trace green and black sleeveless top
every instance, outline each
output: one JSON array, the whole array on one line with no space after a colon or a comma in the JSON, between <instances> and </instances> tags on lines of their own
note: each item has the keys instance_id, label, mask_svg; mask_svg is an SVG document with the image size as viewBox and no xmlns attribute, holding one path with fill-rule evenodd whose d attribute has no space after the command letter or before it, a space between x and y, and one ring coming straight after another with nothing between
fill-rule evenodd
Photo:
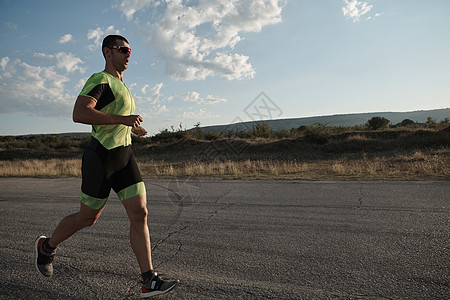
<instances>
[{"instance_id":1,"label":"green and black sleeveless top","mask_svg":"<svg viewBox=\"0 0 450 300\"><path fill-rule=\"evenodd\" d=\"M96 101L95 109L105 113L121 115L125 116L134 114L135 110L135 104L132 96L130 92L123 82L117 78L106 72L94 73L89 79L88 79L79 95L87 96ZM115 124L111 125L92 125L92 136L98 140L107 150L122 146L127 146L131 144L131 127L120 124Z\"/></svg>"}]
</instances>

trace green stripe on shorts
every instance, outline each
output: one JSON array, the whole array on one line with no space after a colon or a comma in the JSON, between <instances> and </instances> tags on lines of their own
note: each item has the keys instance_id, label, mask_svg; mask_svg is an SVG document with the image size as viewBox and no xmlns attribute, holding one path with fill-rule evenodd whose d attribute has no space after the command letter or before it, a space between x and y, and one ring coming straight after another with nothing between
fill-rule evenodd
<instances>
[{"instance_id":1,"label":"green stripe on shorts","mask_svg":"<svg viewBox=\"0 0 450 300\"><path fill-rule=\"evenodd\" d=\"M96 210L102 209L105 205L107 201L108 198L104 198L104 199L92 197L81 192L81 197L80 201L84 204L93 209Z\"/></svg>"},{"instance_id":2,"label":"green stripe on shorts","mask_svg":"<svg viewBox=\"0 0 450 300\"><path fill-rule=\"evenodd\" d=\"M128 199L141 194L146 193L145 185L144 182L141 181L122 190L117 193L118 196L121 201Z\"/></svg>"}]
</instances>

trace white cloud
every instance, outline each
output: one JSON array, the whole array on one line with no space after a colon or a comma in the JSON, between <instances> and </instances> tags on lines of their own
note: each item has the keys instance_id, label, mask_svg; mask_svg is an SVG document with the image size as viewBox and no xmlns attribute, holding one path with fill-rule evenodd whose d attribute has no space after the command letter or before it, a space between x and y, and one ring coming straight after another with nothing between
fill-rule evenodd
<instances>
[{"instance_id":1,"label":"white cloud","mask_svg":"<svg viewBox=\"0 0 450 300\"><path fill-rule=\"evenodd\" d=\"M145 119L151 119L155 117L157 115L159 115L170 112L166 105L157 104L149 108L144 108L141 106L136 108L136 113L143 117L145 122Z\"/></svg>"},{"instance_id":2,"label":"white cloud","mask_svg":"<svg viewBox=\"0 0 450 300\"><path fill-rule=\"evenodd\" d=\"M131 21L135 12L146 8L151 4L157 5L159 1L147 0L123 0L119 5L119 7L122 12L126 17L128 21Z\"/></svg>"},{"instance_id":3,"label":"white cloud","mask_svg":"<svg viewBox=\"0 0 450 300\"><path fill-rule=\"evenodd\" d=\"M202 97L199 92L193 91L189 92L184 95L177 95L167 96L162 93L163 83L158 83L151 87L147 84L143 85L139 90L142 95L134 94L133 96L137 104L141 104L148 103L152 104L167 103L173 101L175 98L179 101L190 102L200 104L214 104L227 101L226 99L218 97L211 95L207 95L206 97Z\"/></svg>"},{"instance_id":4,"label":"white cloud","mask_svg":"<svg viewBox=\"0 0 450 300\"><path fill-rule=\"evenodd\" d=\"M140 87L135 86L138 94L132 93L137 106L137 111L143 118L153 118L155 115L168 114L175 104L179 112L183 104L179 102L189 102L203 105L208 104L214 104L222 102L226 102L226 99L218 97L212 95L202 96L198 92L192 91L182 95L181 94L168 96L164 94L162 90L164 86L163 83L158 83L152 86L145 84ZM204 109L200 109L199 111L186 111L176 116L175 120L181 119L188 120L208 119L217 117L208 112ZM171 104L172 100L177 103Z\"/></svg>"},{"instance_id":5,"label":"white cloud","mask_svg":"<svg viewBox=\"0 0 450 300\"><path fill-rule=\"evenodd\" d=\"M141 89L142 94L146 94L146 91L149 86L148 84L145 84Z\"/></svg>"},{"instance_id":6,"label":"white cloud","mask_svg":"<svg viewBox=\"0 0 450 300\"><path fill-rule=\"evenodd\" d=\"M140 89L140 91L144 96L137 95L133 95L134 98L137 103L150 103L155 104L165 100L164 96L161 92L162 86L163 88L163 83L159 83L154 85L154 86L150 88L150 85L146 84ZM133 87L134 87L138 84L134 84Z\"/></svg>"},{"instance_id":7,"label":"white cloud","mask_svg":"<svg viewBox=\"0 0 450 300\"><path fill-rule=\"evenodd\" d=\"M200 98L200 94L199 93L194 91L189 93L184 97L184 101L189 102L196 102L198 103Z\"/></svg>"},{"instance_id":8,"label":"white cloud","mask_svg":"<svg viewBox=\"0 0 450 300\"><path fill-rule=\"evenodd\" d=\"M79 58L70 53L59 52L55 54L35 53L31 60L36 66L18 59L12 60L8 57L1 58L0 63L0 113L26 113L34 115L47 116L62 118L71 118L71 111L76 95L69 92L67 85L71 80L67 75L77 71L84 74L84 69L79 66L84 62Z\"/></svg>"},{"instance_id":9,"label":"white cloud","mask_svg":"<svg viewBox=\"0 0 450 300\"><path fill-rule=\"evenodd\" d=\"M353 22L357 22L359 21L361 17L370 12L370 11L373 7L373 5L368 4L368 2L353 0L344 0L345 6L342 8L344 16L349 19L353 19Z\"/></svg>"},{"instance_id":10,"label":"white cloud","mask_svg":"<svg viewBox=\"0 0 450 300\"><path fill-rule=\"evenodd\" d=\"M372 16L368 16L367 19L368 20L374 19L383 15L384 15L384 12L380 13L374 13L376 14Z\"/></svg>"},{"instance_id":11,"label":"white cloud","mask_svg":"<svg viewBox=\"0 0 450 300\"><path fill-rule=\"evenodd\" d=\"M192 91L194 92L190 92L186 95L185 95L183 100L187 102L194 102L198 104L214 104L222 102L226 102L226 99L222 98L215 97L211 95L208 95L204 98L202 98L198 92Z\"/></svg>"},{"instance_id":12,"label":"white cloud","mask_svg":"<svg viewBox=\"0 0 450 300\"><path fill-rule=\"evenodd\" d=\"M169 111L166 106L167 105L162 105L158 104L154 106L153 107L151 111L152 114L161 114Z\"/></svg>"},{"instance_id":13,"label":"white cloud","mask_svg":"<svg viewBox=\"0 0 450 300\"><path fill-rule=\"evenodd\" d=\"M143 2L131 0L121 0L119 8L129 21L134 19L147 44L158 52L160 58L165 64L167 74L173 78L179 80L205 79L210 76L219 76L232 80L253 78L255 74L253 67L248 61L248 57L237 53L232 53L237 43L243 40L242 33L249 32L260 32L264 26L281 22L281 13L285 0L253 0L249 1L211 0L199 0L194 3L180 0L152 1L148 0ZM140 21L145 18L146 23ZM153 13L157 10L158 14Z\"/></svg>"},{"instance_id":14,"label":"white cloud","mask_svg":"<svg viewBox=\"0 0 450 300\"><path fill-rule=\"evenodd\" d=\"M159 83L157 84L149 90L149 93L153 95L159 95L161 90L163 86L163 83ZM147 94L147 90L150 86L147 84L146 84L141 88L141 92L144 94Z\"/></svg>"},{"instance_id":15,"label":"white cloud","mask_svg":"<svg viewBox=\"0 0 450 300\"><path fill-rule=\"evenodd\" d=\"M150 92L151 96L155 98L155 100L159 100L157 99L159 98L161 94L161 90L163 86L163 83L157 83L159 84L154 84L156 85L152 88L151 88Z\"/></svg>"},{"instance_id":16,"label":"white cloud","mask_svg":"<svg viewBox=\"0 0 450 300\"><path fill-rule=\"evenodd\" d=\"M40 63L51 63L54 61L55 57L55 56L51 54L39 53L34 53L32 59L33 57L33 61Z\"/></svg>"},{"instance_id":17,"label":"white cloud","mask_svg":"<svg viewBox=\"0 0 450 300\"><path fill-rule=\"evenodd\" d=\"M177 116L177 119L180 120L192 120L209 119L218 117L214 115L204 109L200 109L199 111L190 111L184 112L180 115Z\"/></svg>"},{"instance_id":18,"label":"white cloud","mask_svg":"<svg viewBox=\"0 0 450 300\"><path fill-rule=\"evenodd\" d=\"M8 57L3 57L0 61L0 66L2 71L5 71L6 69L7 64L10 62L10 58Z\"/></svg>"},{"instance_id":19,"label":"white cloud","mask_svg":"<svg viewBox=\"0 0 450 300\"><path fill-rule=\"evenodd\" d=\"M17 30L18 28L17 24L10 22L5 22L5 25L11 30Z\"/></svg>"},{"instance_id":20,"label":"white cloud","mask_svg":"<svg viewBox=\"0 0 450 300\"><path fill-rule=\"evenodd\" d=\"M72 53L59 52L55 54L34 53L33 58L34 61L43 64L50 64L54 62L57 68L65 70L68 73L72 73L78 71L83 74L86 70L78 65L85 63L79 58L74 56Z\"/></svg>"},{"instance_id":21,"label":"white cloud","mask_svg":"<svg viewBox=\"0 0 450 300\"><path fill-rule=\"evenodd\" d=\"M134 90L134 89L137 85L137 83L132 83L128 85L128 87L130 91Z\"/></svg>"},{"instance_id":22,"label":"white cloud","mask_svg":"<svg viewBox=\"0 0 450 300\"><path fill-rule=\"evenodd\" d=\"M60 74L56 71L54 66L46 67L30 65L18 59L11 62L9 59L2 58L2 70L0 96L0 113L28 113L38 115L69 118L71 109L75 96L71 95L66 92L65 85L69 80L69 78ZM5 74L10 74L7 76L2 76Z\"/></svg>"},{"instance_id":23,"label":"white cloud","mask_svg":"<svg viewBox=\"0 0 450 300\"><path fill-rule=\"evenodd\" d=\"M7 69L8 65L10 66L10 58L8 57L3 57L0 61L0 66L2 73L1 71L0 77L0 81L5 80L3 79L11 78L13 73L16 71L13 69Z\"/></svg>"},{"instance_id":24,"label":"white cloud","mask_svg":"<svg viewBox=\"0 0 450 300\"><path fill-rule=\"evenodd\" d=\"M71 53L70 53L59 52L55 54L56 60L56 66L61 69L65 69L67 73L72 73L76 71L78 71L83 74L86 70L78 65L83 63L83 62L80 58L76 57Z\"/></svg>"},{"instance_id":25,"label":"white cloud","mask_svg":"<svg viewBox=\"0 0 450 300\"><path fill-rule=\"evenodd\" d=\"M71 34L66 34L62 36L61 37L58 42L61 44L62 44L72 41L73 37Z\"/></svg>"},{"instance_id":26,"label":"white cloud","mask_svg":"<svg viewBox=\"0 0 450 300\"><path fill-rule=\"evenodd\" d=\"M88 32L87 36L88 40L93 40L94 44L89 45L88 48L92 51L93 51L101 46L103 39L105 36L115 34L120 34L120 30L116 30L113 25L111 25L105 29L98 27L94 29L90 29Z\"/></svg>"},{"instance_id":27,"label":"white cloud","mask_svg":"<svg viewBox=\"0 0 450 300\"><path fill-rule=\"evenodd\" d=\"M79 79L78 83L75 85L75 89L80 90L81 92L81 90L84 86L89 77L86 77Z\"/></svg>"}]
</instances>

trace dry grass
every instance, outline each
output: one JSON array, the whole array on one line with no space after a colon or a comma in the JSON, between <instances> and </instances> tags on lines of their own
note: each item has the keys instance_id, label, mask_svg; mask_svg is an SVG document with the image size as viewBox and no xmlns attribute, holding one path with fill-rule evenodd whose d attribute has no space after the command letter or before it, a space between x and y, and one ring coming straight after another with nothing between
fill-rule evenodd
<instances>
[{"instance_id":1,"label":"dry grass","mask_svg":"<svg viewBox=\"0 0 450 300\"><path fill-rule=\"evenodd\" d=\"M161 177L180 176L206 178L262 178L275 177L281 174L304 173L307 169L307 163L269 161L264 161L260 160L254 161L249 160L243 161L222 161L202 162L191 160L186 162L176 163L170 163L154 161L144 161L139 163L141 170L145 177Z\"/></svg>"},{"instance_id":2,"label":"dry grass","mask_svg":"<svg viewBox=\"0 0 450 300\"><path fill-rule=\"evenodd\" d=\"M399 154L388 156L381 156L369 158L365 155L359 158L343 159L345 158L311 161L307 162L271 160L217 161L210 162L191 160L171 162L148 160L142 160L138 162L142 173L145 178L191 177L197 178L216 179L224 178L229 179L293 179L316 180L450 180L450 149L444 149L430 152L416 151L410 154ZM32 159L34 160L0 161L0 177L22 176L27 177L81 177L81 159L56 159L42 160Z\"/></svg>"},{"instance_id":3,"label":"dry grass","mask_svg":"<svg viewBox=\"0 0 450 300\"><path fill-rule=\"evenodd\" d=\"M221 161L203 162L192 160L177 163L151 160L139 162L143 175L148 178L171 177L175 176L203 178L260 179L294 179L317 180L444 180L450 180L450 150L445 149L429 152L417 151L411 154L399 154L391 156L383 156L368 158L365 154L362 158L350 159L341 159L321 160L306 162L269 160Z\"/></svg>"},{"instance_id":4,"label":"dry grass","mask_svg":"<svg viewBox=\"0 0 450 300\"><path fill-rule=\"evenodd\" d=\"M47 160L29 159L28 160L10 161L0 161L0 177L81 177L81 159L51 159Z\"/></svg>"},{"instance_id":5,"label":"dry grass","mask_svg":"<svg viewBox=\"0 0 450 300\"><path fill-rule=\"evenodd\" d=\"M407 180L424 179L433 179L450 180L450 154L448 150L444 150L426 154L420 151L417 151L410 155L401 154L390 157L377 157L370 159L364 157L361 159L349 161L335 161L331 166L331 171L339 178L350 178L389 179L403 179Z\"/></svg>"}]
</instances>

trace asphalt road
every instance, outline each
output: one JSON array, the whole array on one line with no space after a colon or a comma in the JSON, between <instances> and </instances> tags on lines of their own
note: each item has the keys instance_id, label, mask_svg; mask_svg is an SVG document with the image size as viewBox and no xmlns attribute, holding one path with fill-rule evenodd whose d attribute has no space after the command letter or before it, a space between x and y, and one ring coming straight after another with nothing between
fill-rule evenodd
<instances>
[{"instance_id":1,"label":"asphalt road","mask_svg":"<svg viewBox=\"0 0 450 300\"><path fill-rule=\"evenodd\" d=\"M444 299L449 297L449 216L450 182L316 182L294 181L199 181L185 180L146 180L149 202L150 224L154 263L165 278L178 278L181 282L173 292L157 299ZM94 226L85 229L61 245L55 259L55 276L48 279L36 273L34 263L34 239L41 234L49 235L62 217L78 210L80 179L30 179L2 178L0 182L0 209L1 213L0 244L0 299L139 299L139 270L128 241L128 220L120 202L113 193L102 216Z\"/></svg>"}]
</instances>

